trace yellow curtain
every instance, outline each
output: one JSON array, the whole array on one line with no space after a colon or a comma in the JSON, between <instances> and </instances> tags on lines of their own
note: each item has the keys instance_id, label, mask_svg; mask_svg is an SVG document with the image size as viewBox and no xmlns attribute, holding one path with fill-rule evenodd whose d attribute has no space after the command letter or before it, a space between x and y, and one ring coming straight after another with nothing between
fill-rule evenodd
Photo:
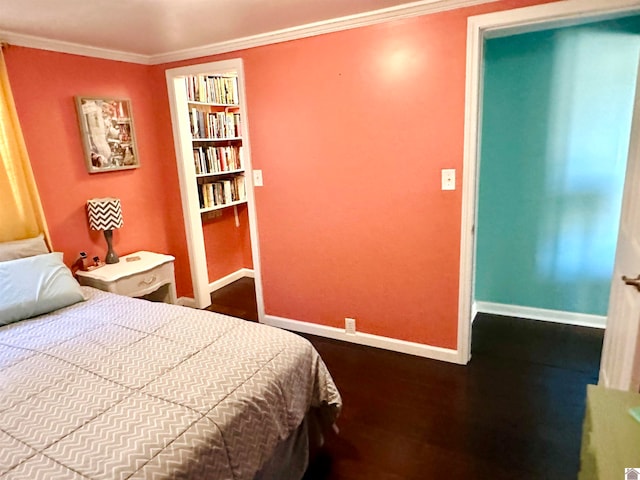
<instances>
[{"instance_id":1,"label":"yellow curtain","mask_svg":"<svg viewBox=\"0 0 640 480\"><path fill-rule=\"evenodd\" d=\"M50 240L43 211L20 126L10 85L4 57L0 47L0 162L2 166L0 170L0 241L8 241L34 237L40 233L44 233L47 244L51 247Z\"/></svg>"}]
</instances>

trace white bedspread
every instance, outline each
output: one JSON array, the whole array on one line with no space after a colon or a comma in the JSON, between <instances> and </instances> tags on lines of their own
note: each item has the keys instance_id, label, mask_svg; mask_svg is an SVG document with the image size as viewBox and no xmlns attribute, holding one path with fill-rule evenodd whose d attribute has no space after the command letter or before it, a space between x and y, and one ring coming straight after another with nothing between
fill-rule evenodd
<instances>
[{"instance_id":1,"label":"white bedspread","mask_svg":"<svg viewBox=\"0 0 640 480\"><path fill-rule=\"evenodd\" d=\"M269 457L278 442L288 437L300 424L311 406L324 408L330 419L335 419L341 407L341 398L321 358L307 340L289 332L209 312L128 298L82 287L89 300L40 317L0 327L0 479L123 479L128 478L251 479Z\"/></svg>"}]
</instances>

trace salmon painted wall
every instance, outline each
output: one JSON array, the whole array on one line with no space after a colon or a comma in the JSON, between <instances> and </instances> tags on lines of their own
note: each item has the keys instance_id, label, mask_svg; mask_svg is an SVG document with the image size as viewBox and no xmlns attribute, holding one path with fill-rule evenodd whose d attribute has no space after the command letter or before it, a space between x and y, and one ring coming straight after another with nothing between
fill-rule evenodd
<instances>
[{"instance_id":1,"label":"salmon painted wall","mask_svg":"<svg viewBox=\"0 0 640 480\"><path fill-rule=\"evenodd\" d=\"M399 339L456 349L462 164L467 17L471 15L541 3L537 1L503 1L490 4L372 26L163 66L162 68L240 57L244 62L253 168L263 169L264 187L256 188L256 196L264 299L266 314L319 324L344 328L344 317L355 317L359 331ZM440 191L440 169L457 168L458 190L451 192Z\"/></svg>"},{"instance_id":2,"label":"salmon painted wall","mask_svg":"<svg viewBox=\"0 0 640 480\"><path fill-rule=\"evenodd\" d=\"M234 211L231 207L220 211L221 217L203 219L203 231L208 271L209 281L212 282L237 271L241 268L253 269L251 249L251 241L249 231L247 205L238 205L238 224L237 228Z\"/></svg>"},{"instance_id":3,"label":"salmon painted wall","mask_svg":"<svg viewBox=\"0 0 640 480\"><path fill-rule=\"evenodd\" d=\"M262 266L266 314L343 328L345 316L356 318L358 331L449 348L456 348L461 191L441 192L439 186L440 168L461 168L463 95L448 96L447 92L464 92L464 31L439 15L332 34L265 48L245 58L254 165L262 169L265 187L257 190Z\"/></svg>"},{"instance_id":4,"label":"salmon painted wall","mask_svg":"<svg viewBox=\"0 0 640 480\"><path fill-rule=\"evenodd\" d=\"M120 256L138 250L149 250L176 255L176 275L179 294L188 293L191 287L187 257L169 115L164 98L158 103L164 84L154 83L150 67L12 46L4 52L18 114L55 250L64 252L66 263L72 263L80 250L103 258L107 250L103 233L89 230L86 212L86 200L95 197L114 196L121 199L124 221L123 228L114 231L114 248ZM75 94L131 98L141 168L117 172L90 174L86 170L74 101Z\"/></svg>"}]
</instances>

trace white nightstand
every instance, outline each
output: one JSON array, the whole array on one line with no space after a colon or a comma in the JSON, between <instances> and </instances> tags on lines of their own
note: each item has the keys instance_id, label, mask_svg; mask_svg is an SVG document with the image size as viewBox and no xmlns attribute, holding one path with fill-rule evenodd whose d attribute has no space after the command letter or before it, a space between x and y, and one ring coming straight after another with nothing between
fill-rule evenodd
<instances>
[{"instance_id":1,"label":"white nightstand","mask_svg":"<svg viewBox=\"0 0 640 480\"><path fill-rule=\"evenodd\" d=\"M76 271L78 282L82 285L97 288L101 290L132 297L144 297L155 300L160 300L166 303L176 303L176 292L174 270L174 256L166 255L145 251L140 251L121 257L119 263L105 265L92 271ZM137 257L140 259L128 261Z\"/></svg>"}]
</instances>

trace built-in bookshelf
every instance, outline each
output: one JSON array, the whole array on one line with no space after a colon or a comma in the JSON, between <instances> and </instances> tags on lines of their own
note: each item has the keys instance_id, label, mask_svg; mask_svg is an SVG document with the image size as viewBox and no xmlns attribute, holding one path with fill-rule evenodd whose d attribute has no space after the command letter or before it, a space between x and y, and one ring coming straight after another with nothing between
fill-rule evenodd
<instances>
[{"instance_id":1,"label":"built-in bookshelf","mask_svg":"<svg viewBox=\"0 0 640 480\"><path fill-rule=\"evenodd\" d=\"M245 171L243 159L242 120L238 90L238 78L234 75L194 75L185 77L185 85L187 97L193 156L201 213L209 212L247 202L245 183Z\"/></svg>"},{"instance_id":2,"label":"built-in bookshelf","mask_svg":"<svg viewBox=\"0 0 640 480\"><path fill-rule=\"evenodd\" d=\"M256 291L260 312L264 316L261 299L260 262L251 152L249 120L247 116L244 92L244 69L242 60L238 58L171 68L166 71L167 85L182 209L193 294L193 303L186 303L197 308L204 308L211 304L211 291L249 273L256 278ZM247 242L250 242L251 253L247 253Z\"/></svg>"}]
</instances>

